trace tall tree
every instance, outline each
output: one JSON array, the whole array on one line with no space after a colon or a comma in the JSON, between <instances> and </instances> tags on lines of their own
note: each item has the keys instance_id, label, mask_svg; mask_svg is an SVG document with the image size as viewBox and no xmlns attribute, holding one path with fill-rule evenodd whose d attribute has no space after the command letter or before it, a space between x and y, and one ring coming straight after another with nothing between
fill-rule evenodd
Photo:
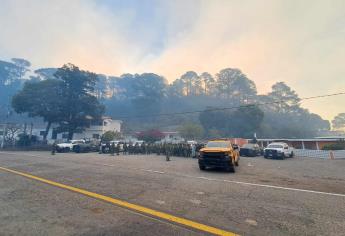
<instances>
[{"instance_id":1,"label":"tall tree","mask_svg":"<svg viewBox=\"0 0 345 236\"><path fill-rule=\"evenodd\" d=\"M12 99L12 106L17 113L27 113L31 117L42 117L47 124L43 139L46 140L49 131L52 123L56 123L60 121L63 111L61 101L62 101L61 86L61 81L49 79L38 82L26 82L22 90L17 93Z\"/></svg>"},{"instance_id":2,"label":"tall tree","mask_svg":"<svg viewBox=\"0 0 345 236\"><path fill-rule=\"evenodd\" d=\"M34 71L35 74L31 76L31 80L40 81L50 79L55 79L54 75L57 70L57 68L41 68Z\"/></svg>"},{"instance_id":3,"label":"tall tree","mask_svg":"<svg viewBox=\"0 0 345 236\"><path fill-rule=\"evenodd\" d=\"M193 95L200 95L202 92L203 91L201 82L200 78L196 72L192 71L189 71L184 74L180 78L184 85L184 93L186 96Z\"/></svg>"},{"instance_id":4,"label":"tall tree","mask_svg":"<svg viewBox=\"0 0 345 236\"><path fill-rule=\"evenodd\" d=\"M191 140L195 140L201 138L203 134L203 127L197 124L193 123L186 123L181 126L180 126L178 130L180 134L183 138Z\"/></svg>"},{"instance_id":5,"label":"tall tree","mask_svg":"<svg viewBox=\"0 0 345 236\"><path fill-rule=\"evenodd\" d=\"M63 114L60 121L60 131L68 131L68 139L72 139L75 132L83 129L88 125L91 119L99 119L104 112L104 106L100 104L95 95L95 87L97 80L97 75L90 72L81 70L76 66L72 64L66 64L61 69L60 67L54 75L60 82L61 94L61 110L63 110Z\"/></svg>"},{"instance_id":6,"label":"tall tree","mask_svg":"<svg viewBox=\"0 0 345 236\"><path fill-rule=\"evenodd\" d=\"M256 96L257 92L255 83L249 79L248 79L246 75L242 73L239 69L226 68L222 70L216 75L217 79L217 86L218 92L220 96L225 98L230 99L230 98L234 100L238 103L247 102L248 100L252 100L254 96Z\"/></svg>"},{"instance_id":7,"label":"tall tree","mask_svg":"<svg viewBox=\"0 0 345 236\"><path fill-rule=\"evenodd\" d=\"M102 74L98 74L97 76L97 80L95 86L95 95L97 98L98 99L102 99L106 98L107 94L108 86L108 80L107 76Z\"/></svg>"},{"instance_id":8,"label":"tall tree","mask_svg":"<svg viewBox=\"0 0 345 236\"><path fill-rule=\"evenodd\" d=\"M185 86L184 82L180 79L177 79L169 86L168 91L168 95L172 97L181 97L185 95Z\"/></svg>"},{"instance_id":9,"label":"tall tree","mask_svg":"<svg viewBox=\"0 0 345 236\"><path fill-rule=\"evenodd\" d=\"M24 77L26 73L29 69L30 63L23 59L15 58L10 62L0 60L0 116L8 116L11 112L10 105L12 96L19 90L20 90L24 82Z\"/></svg>"},{"instance_id":10,"label":"tall tree","mask_svg":"<svg viewBox=\"0 0 345 236\"><path fill-rule=\"evenodd\" d=\"M231 114L231 119L229 119L227 128L229 132L230 135L234 137L242 137L249 138L253 137L254 133L258 132L261 125L264 117L264 113L259 107L255 106L249 106L247 107L241 107Z\"/></svg>"},{"instance_id":11,"label":"tall tree","mask_svg":"<svg viewBox=\"0 0 345 236\"><path fill-rule=\"evenodd\" d=\"M274 104L273 103L271 107L275 109L277 112L286 113L291 113L296 111L299 107L300 98L298 96L296 92L283 82L277 82L272 86L272 90L268 95L269 98L273 101L282 101Z\"/></svg>"},{"instance_id":12,"label":"tall tree","mask_svg":"<svg viewBox=\"0 0 345 236\"><path fill-rule=\"evenodd\" d=\"M334 129L338 129L340 130L345 128L345 113L339 113L337 116L336 115L332 121L332 125Z\"/></svg>"},{"instance_id":13,"label":"tall tree","mask_svg":"<svg viewBox=\"0 0 345 236\"><path fill-rule=\"evenodd\" d=\"M204 93L206 95L212 95L214 91L215 87L215 80L210 73L206 72L204 72L200 75L200 79L201 79L203 83Z\"/></svg>"},{"instance_id":14,"label":"tall tree","mask_svg":"<svg viewBox=\"0 0 345 236\"><path fill-rule=\"evenodd\" d=\"M210 137L211 131L215 132L224 137L238 137L251 138L255 132L258 132L261 124L263 120L264 114L262 110L255 106L251 106L249 107L242 107L234 111L227 110L223 110L215 111L210 108L201 113L199 117L200 122L207 132Z\"/></svg>"}]
</instances>

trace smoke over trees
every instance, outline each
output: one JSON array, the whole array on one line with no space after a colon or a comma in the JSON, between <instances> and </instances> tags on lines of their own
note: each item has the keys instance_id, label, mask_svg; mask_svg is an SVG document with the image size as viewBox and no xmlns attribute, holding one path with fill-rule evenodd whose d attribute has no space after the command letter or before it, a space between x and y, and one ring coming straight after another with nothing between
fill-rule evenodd
<instances>
[{"instance_id":1,"label":"smoke over trees","mask_svg":"<svg viewBox=\"0 0 345 236\"><path fill-rule=\"evenodd\" d=\"M183 74L170 84L164 77L153 73L133 74L124 74L120 76L94 75L95 79L88 92L106 106L106 114L123 121L127 131L134 131L157 128L171 130L178 130L181 125L193 123L202 126L204 137L222 136L233 137L251 137L255 131L260 137L292 137L309 137L317 135L319 131L331 129L329 122L301 107L299 97L293 89L283 82L276 82L268 94L257 94L256 84L243 72L236 68L226 68L213 75L207 72L198 73L194 71L189 71ZM11 111L9 102L14 94L23 87L24 81L36 82L55 79L57 68L42 68L28 74L30 63L24 60L14 58L12 62L0 61L0 118L3 119ZM177 112L195 111L204 111L200 113L184 114L170 116L165 114ZM244 106L237 109L210 112L209 109L218 108L233 107ZM252 106L250 104L264 104L268 105Z\"/></svg>"}]
</instances>

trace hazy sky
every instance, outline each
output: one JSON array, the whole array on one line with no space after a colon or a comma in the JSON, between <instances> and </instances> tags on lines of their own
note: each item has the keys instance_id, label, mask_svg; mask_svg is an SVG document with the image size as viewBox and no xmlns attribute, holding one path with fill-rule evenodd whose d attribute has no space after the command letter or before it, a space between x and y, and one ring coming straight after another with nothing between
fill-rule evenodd
<instances>
[{"instance_id":1,"label":"hazy sky","mask_svg":"<svg viewBox=\"0 0 345 236\"><path fill-rule=\"evenodd\" d=\"M152 72L165 76L170 82L189 70L194 70L199 73L207 71L213 74L226 67L239 68L257 84L259 93L266 93L275 81L284 81L296 90L298 94L302 97L345 91L345 1L315 0L257 0L207 0L203 1L195 0L172 1L164 0L125 0L121 1L103 0L0 0L0 60L15 57L25 58L32 62L34 67L58 67L65 63L70 62L88 70L109 75L119 75L126 72L133 73ZM316 100L303 103L305 107L325 118L330 119L339 112L345 112L345 95L332 98Z\"/></svg>"}]
</instances>

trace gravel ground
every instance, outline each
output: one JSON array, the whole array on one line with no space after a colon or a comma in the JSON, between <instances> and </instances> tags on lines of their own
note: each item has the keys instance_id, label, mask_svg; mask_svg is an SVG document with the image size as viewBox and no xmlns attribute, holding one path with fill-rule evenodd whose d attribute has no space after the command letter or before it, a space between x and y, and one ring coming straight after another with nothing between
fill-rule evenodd
<instances>
[{"instance_id":1,"label":"gravel ground","mask_svg":"<svg viewBox=\"0 0 345 236\"><path fill-rule=\"evenodd\" d=\"M239 167L234 174L218 170L199 171L196 159L190 159L173 157L171 162L166 162L164 156L112 156L93 153L81 154L58 154L54 156L47 152L0 152L0 166L24 172L126 201L244 235L345 235L345 160L323 160L297 157L284 160L267 160L261 157L251 158L241 158ZM0 170L0 235L184 235L204 234L189 228L155 219L94 199L9 173Z\"/></svg>"}]
</instances>

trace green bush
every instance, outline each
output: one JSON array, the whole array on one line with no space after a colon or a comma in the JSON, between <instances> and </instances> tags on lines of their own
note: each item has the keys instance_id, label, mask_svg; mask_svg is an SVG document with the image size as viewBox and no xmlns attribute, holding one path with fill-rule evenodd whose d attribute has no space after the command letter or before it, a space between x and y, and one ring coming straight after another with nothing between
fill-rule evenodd
<instances>
[{"instance_id":1,"label":"green bush","mask_svg":"<svg viewBox=\"0 0 345 236\"><path fill-rule=\"evenodd\" d=\"M21 147L25 146L29 146L38 142L38 140L37 136L31 135L31 138L30 135L22 133L23 134L19 134L18 137L19 138L17 142L17 146L21 146Z\"/></svg>"},{"instance_id":2,"label":"green bush","mask_svg":"<svg viewBox=\"0 0 345 236\"><path fill-rule=\"evenodd\" d=\"M327 144L323 146L322 150L345 150L345 141L341 141L333 144Z\"/></svg>"},{"instance_id":3,"label":"green bush","mask_svg":"<svg viewBox=\"0 0 345 236\"><path fill-rule=\"evenodd\" d=\"M109 131L105 132L102 136L102 138L101 138L103 142L106 142L113 141L113 140L121 138L121 133L112 131Z\"/></svg>"}]
</instances>

